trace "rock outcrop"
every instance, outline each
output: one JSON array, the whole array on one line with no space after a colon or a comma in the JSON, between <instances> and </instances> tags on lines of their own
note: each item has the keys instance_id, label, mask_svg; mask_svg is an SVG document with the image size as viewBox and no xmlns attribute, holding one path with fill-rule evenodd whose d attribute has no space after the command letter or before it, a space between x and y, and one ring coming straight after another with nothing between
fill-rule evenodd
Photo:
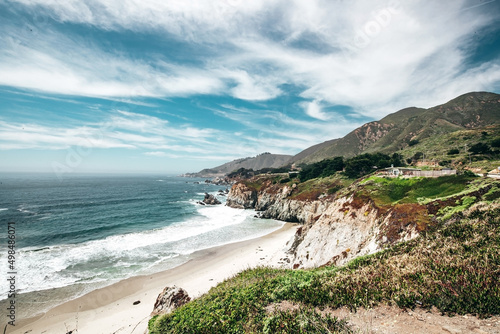
<instances>
[{"instance_id":1,"label":"rock outcrop","mask_svg":"<svg viewBox=\"0 0 500 334\"><path fill-rule=\"evenodd\" d=\"M259 191L249 186L244 182L239 182L232 187L227 198L227 205L236 208L254 209L259 212L258 216L303 224L294 237L288 244L291 257L290 268L306 268L319 266L327 264L341 265L356 257L376 252L387 245L413 238L419 234L415 216L422 208L416 204L396 206L389 210L380 210L369 200L357 199L354 193L342 196L328 196L312 200L301 200L292 196L294 188L287 185L273 184L269 182L264 182Z\"/></svg>"},{"instance_id":2,"label":"rock outcrop","mask_svg":"<svg viewBox=\"0 0 500 334\"><path fill-rule=\"evenodd\" d=\"M155 303L153 311L150 316L152 316L160 314L169 313L175 309L185 304L191 300L186 291L178 287L174 286L172 287L165 287L163 291L159 294Z\"/></svg>"},{"instance_id":3,"label":"rock outcrop","mask_svg":"<svg viewBox=\"0 0 500 334\"><path fill-rule=\"evenodd\" d=\"M217 205L222 203L215 197L215 196L211 194L205 193L205 195L204 199L200 202L197 203L204 205L206 204L209 205Z\"/></svg>"},{"instance_id":4,"label":"rock outcrop","mask_svg":"<svg viewBox=\"0 0 500 334\"><path fill-rule=\"evenodd\" d=\"M227 198L226 205L230 207L242 209L251 209L255 208L255 205L257 201L257 190L253 189L242 183L237 183L232 186Z\"/></svg>"}]
</instances>

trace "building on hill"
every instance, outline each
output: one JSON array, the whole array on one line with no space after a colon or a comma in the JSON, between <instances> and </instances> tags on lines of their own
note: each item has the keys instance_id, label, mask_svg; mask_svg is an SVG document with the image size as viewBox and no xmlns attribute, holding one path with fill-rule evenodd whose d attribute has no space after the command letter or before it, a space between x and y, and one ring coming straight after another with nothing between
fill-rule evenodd
<instances>
[{"instance_id":1,"label":"building on hill","mask_svg":"<svg viewBox=\"0 0 500 334\"><path fill-rule=\"evenodd\" d=\"M487 173L487 176L492 178L499 179L500 179L500 167L499 167L495 169L494 169L491 171Z\"/></svg>"},{"instance_id":2,"label":"building on hill","mask_svg":"<svg viewBox=\"0 0 500 334\"><path fill-rule=\"evenodd\" d=\"M424 160L420 161L417 161L416 164L417 167L439 167L439 165L437 161L429 160L426 161Z\"/></svg>"},{"instance_id":3,"label":"building on hill","mask_svg":"<svg viewBox=\"0 0 500 334\"><path fill-rule=\"evenodd\" d=\"M398 176L407 177L438 177L448 175L456 175L456 170L448 168L440 169L442 170L422 171L421 169L402 167L394 167L392 166L387 168L382 169L379 173L386 176L393 177L400 177Z\"/></svg>"},{"instance_id":4,"label":"building on hill","mask_svg":"<svg viewBox=\"0 0 500 334\"><path fill-rule=\"evenodd\" d=\"M415 176L414 174L421 171L421 169L398 167L390 166L392 167L385 168L381 170L381 173L387 176L395 177L402 176Z\"/></svg>"}]
</instances>

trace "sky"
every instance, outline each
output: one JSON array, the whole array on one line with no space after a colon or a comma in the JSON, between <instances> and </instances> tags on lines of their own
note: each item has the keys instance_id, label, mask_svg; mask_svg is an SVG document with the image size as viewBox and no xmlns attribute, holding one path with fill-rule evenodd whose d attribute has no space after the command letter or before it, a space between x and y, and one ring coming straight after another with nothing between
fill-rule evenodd
<instances>
[{"instance_id":1,"label":"sky","mask_svg":"<svg viewBox=\"0 0 500 334\"><path fill-rule=\"evenodd\" d=\"M293 155L314 144L343 136L363 124L409 106L432 107L471 91L500 92L500 0L385 1L303 0L64 0L0 0L0 172L50 172L61 178L72 173L98 172L113 173L157 173L174 174L197 171L235 159L267 152Z\"/></svg>"}]
</instances>

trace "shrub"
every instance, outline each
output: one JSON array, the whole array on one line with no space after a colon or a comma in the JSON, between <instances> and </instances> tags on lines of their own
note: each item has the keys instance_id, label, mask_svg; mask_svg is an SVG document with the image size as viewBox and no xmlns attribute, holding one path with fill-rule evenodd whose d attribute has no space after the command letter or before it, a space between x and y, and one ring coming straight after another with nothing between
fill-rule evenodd
<instances>
[{"instance_id":1,"label":"shrub","mask_svg":"<svg viewBox=\"0 0 500 334\"><path fill-rule=\"evenodd\" d=\"M476 144L471 146L468 151L472 153L473 154L485 154L490 152L490 149L488 145L484 143L480 142Z\"/></svg>"},{"instance_id":2,"label":"shrub","mask_svg":"<svg viewBox=\"0 0 500 334\"><path fill-rule=\"evenodd\" d=\"M333 187L328 189L327 193L329 194L333 194L337 192L338 191L343 188L341 185L337 185Z\"/></svg>"},{"instance_id":3,"label":"shrub","mask_svg":"<svg viewBox=\"0 0 500 334\"><path fill-rule=\"evenodd\" d=\"M304 308L299 309L284 311L277 311L263 320L263 333L285 333L283 334L296 333L354 333L354 331L350 330L345 320L340 320L327 314L324 316L315 310L311 310Z\"/></svg>"},{"instance_id":4,"label":"shrub","mask_svg":"<svg viewBox=\"0 0 500 334\"><path fill-rule=\"evenodd\" d=\"M454 155L459 154L459 150L457 149L450 149L447 153L447 155Z\"/></svg>"},{"instance_id":5,"label":"shrub","mask_svg":"<svg viewBox=\"0 0 500 334\"><path fill-rule=\"evenodd\" d=\"M345 165L343 157L336 157L332 159L325 159L321 161L308 165L299 173L299 177L302 182L315 178L320 177L327 177L334 174L339 171L342 171Z\"/></svg>"},{"instance_id":6,"label":"shrub","mask_svg":"<svg viewBox=\"0 0 500 334\"><path fill-rule=\"evenodd\" d=\"M419 141L415 139L416 140L411 140L409 141L409 145L410 147L418 144L419 142Z\"/></svg>"},{"instance_id":7,"label":"shrub","mask_svg":"<svg viewBox=\"0 0 500 334\"><path fill-rule=\"evenodd\" d=\"M494 139L491 143L491 147L498 148L500 147L500 138L498 138Z\"/></svg>"},{"instance_id":8,"label":"shrub","mask_svg":"<svg viewBox=\"0 0 500 334\"><path fill-rule=\"evenodd\" d=\"M423 158L424 154L423 152L416 152L412 158L414 160L418 160Z\"/></svg>"},{"instance_id":9,"label":"shrub","mask_svg":"<svg viewBox=\"0 0 500 334\"><path fill-rule=\"evenodd\" d=\"M344 173L350 178L358 178L373 172L375 170L388 167L392 165L396 166L400 166L404 165L403 158L400 154L395 153L391 156L385 154L379 153L373 154L364 154L356 156L346 161Z\"/></svg>"}]
</instances>

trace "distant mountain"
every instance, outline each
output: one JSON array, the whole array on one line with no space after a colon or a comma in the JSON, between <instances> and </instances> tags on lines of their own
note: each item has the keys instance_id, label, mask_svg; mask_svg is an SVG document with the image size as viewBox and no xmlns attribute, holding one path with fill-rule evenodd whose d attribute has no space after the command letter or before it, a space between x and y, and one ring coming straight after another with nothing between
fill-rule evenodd
<instances>
[{"instance_id":1,"label":"distant mountain","mask_svg":"<svg viewBox=\"0 0 500 334\"><path fill-rule=\"evenodd\" d=\"M335 156L351 157L363 153L381 152L390 154L401 150L426 138L460 130L473 129L500 123L500 94L484 92L474 92L462 95L444 104L427 109L412 107L404 109L389 115L378 121L367 123L351 132L342 138L327 141L308 148L291 158L287 163L311 163Z\"/></svg>"},{"instance_id":2,"label":"distant mountain","mask_svg":"<svg viewBox=\"0 0 500 334\"><path fill-rule=\"evenodd\" d=\"M204 169L197 173L186 174L186 176L199 177L209 177L222 176L238 169L241 168L257 170L265 168L275 168L280 167L287 164L292 156L290 155L283 155L273 154L266 152L254 157L250 157L239 159L237 159L219 166L207 169Z\"/></svg>"}]
</instances>

